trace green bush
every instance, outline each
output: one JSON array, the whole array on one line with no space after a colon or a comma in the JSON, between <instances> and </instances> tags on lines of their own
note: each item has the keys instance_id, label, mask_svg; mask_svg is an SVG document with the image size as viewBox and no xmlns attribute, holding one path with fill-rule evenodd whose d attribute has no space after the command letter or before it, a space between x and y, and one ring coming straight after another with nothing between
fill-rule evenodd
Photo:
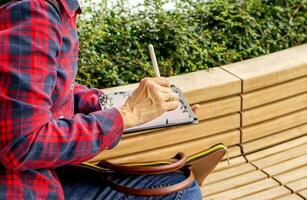
<instances>
[{"instance_id":1,"label":"green bush","mask_svg":"<svg viewBox=\"0 0 307 200\"><path fill-rule=\"evenodd\" d=\"M158 0L146 0L144 4L138 8L138 13L125 9L122 2L110 8L106 7L106 2L102 2L99 7L92 8L88 7L84 10L85 16L78 19L78 25L80 42L78 82L93 87L101 88L137 82L144 77L153 75L151 64L147 47L150 43L154 45L161 73L164 76L171 76L222 65L266 54L277 51L307 42L307 0L213 0L208 2L192 0L177 0L175 9L170 10L162 9L168 1Z\"/></svg>"}]
</instances>

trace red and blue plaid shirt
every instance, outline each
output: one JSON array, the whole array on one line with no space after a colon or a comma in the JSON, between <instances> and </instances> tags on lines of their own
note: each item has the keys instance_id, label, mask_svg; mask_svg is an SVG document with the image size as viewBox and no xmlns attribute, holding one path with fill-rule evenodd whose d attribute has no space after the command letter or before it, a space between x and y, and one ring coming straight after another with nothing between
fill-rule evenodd
<instances>
[{"instance_id":1,"label":"red and blue plaid shirt","mask_svg":"<svg viewBox=\"0 0 307 200\"><path fill-rule=\"evenodd\" d=\"M118 142L123 130L123 123L120 113L114 108L104 111L100 111L98 97L102 92L81 86L74 82L77 70L78 42L76 27L76 16L80 10L78 0L58 0L61 9L60 14L55 6L44 0L12 0L0 7L0 199L63 199L63 191L54 169L59 166L80 163L91 158L106 148L111 148Z\"/></svg>"}]
</instances>

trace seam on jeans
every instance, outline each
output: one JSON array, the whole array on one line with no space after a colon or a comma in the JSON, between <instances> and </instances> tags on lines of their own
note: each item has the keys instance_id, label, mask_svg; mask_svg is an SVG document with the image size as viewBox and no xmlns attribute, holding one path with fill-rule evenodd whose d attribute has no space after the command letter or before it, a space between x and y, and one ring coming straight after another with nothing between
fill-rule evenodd
<instances>
[{"instance_id":1,"label":"seam on jeans","mask_svg":"<svg viewBox=\"0 0 307 200\"><path fill-rule=\"evenodd\" d=\"M136 196L129 195L127 196L125 196L121 199L126 200L130 200L134 198Z\"/></svg>"},{"instance_id":2,"label":"seam on jeans","mask_svg":"<svg viewBox=\"0 0 307 200\"><path fill-rule=\"evenodd\" d=\"M177 192L175 199L176 200L180 200L182 197L185 190L180 190L182 191Z\"/></svg>"},{"instance_id":3,"label":"seam on jeans","mask_svg":"<svg viewBox=\"0 0 307 200\"><path fill-rule=\"evenodd\" d=\"M160 185L155 185L148 188L151 189L163 187L167 187L171 185L172 184L158 184Z\"/></svg>"},{"instance_id":4,"label":"seam on jeans","mask_svg":"<svg viewBox=\"0 0 307 200\"><path fill-rule=\"evenodd\" d=\"M140 196L126 195L121 199L126 200L136 199L140 197L142 196ZM162 187L166 187L172 185L170 184L158 184L160 185L156 185L148 188L148 189L152 189ZM176 196L175 200L177 200L178 193L184 193L181 191L179 191ZM182 194L178 197L180 198L182 195Z\"/></svg>"}]
</instances>

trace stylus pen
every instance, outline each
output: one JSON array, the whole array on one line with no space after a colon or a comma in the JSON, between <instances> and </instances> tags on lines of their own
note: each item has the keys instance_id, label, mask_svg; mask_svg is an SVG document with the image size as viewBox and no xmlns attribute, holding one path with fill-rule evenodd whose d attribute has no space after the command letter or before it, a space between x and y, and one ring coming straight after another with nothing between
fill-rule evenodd
<instances>
[{"instance_id":1,"label":"stylus pen","mask_svg":"<svg viewBox=\"0 0 307 200\"><path fill-rule=\"evenodd\" d=\"M155 74L155 77L160 77L160 74L156 58L155 51L154 53L154 48L152 44L149 44L148 48L149 50L152 63ZM167 101L171 101L175 99L177 99L175 98L179 95L173 93L173 91L171 91L170 95Z\"/></svg>"},{"instance_id":2,"label":"stylus pen","mask_svg":"<svg viewBox=\"0 0 307 200\"><path fill-rule=\"evenodd\" d=\"M155 74L156 77L160 77L160 74L157 61L153 45L151 44L150 43L148 47L150 55L150 56L152 63Z\"/></svg>"}]
</instances>

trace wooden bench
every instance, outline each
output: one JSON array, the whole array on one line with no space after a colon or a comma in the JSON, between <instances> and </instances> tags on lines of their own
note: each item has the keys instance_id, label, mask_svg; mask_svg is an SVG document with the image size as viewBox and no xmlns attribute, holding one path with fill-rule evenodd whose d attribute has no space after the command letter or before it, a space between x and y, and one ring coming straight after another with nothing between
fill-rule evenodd
<instances>
[{"instance_id":1,"label":"wooden bench","mask_svg":"<svg viewBox=\"0 0 307 200\"><path fill-rule=\"evenodd\" d=\"M124 135L121 141L114 149L106 151L94 158L92 163L104 157L118 163L142 160L156 160L168 158L180 151L192 154L217 143L222 142L229 147L230 167L225 160L220 162L214 172L210 174L201 187L204 199L307 199L307 44L268 55L204 71L195 72L168 78L171 82L181 88L191 104L199 103L201 107L198 116L201 122L196 125L182 126L171 128ZM125 90L135 88L136 84L106 89L106 92Z\"/></svg>"}]
</instances>

